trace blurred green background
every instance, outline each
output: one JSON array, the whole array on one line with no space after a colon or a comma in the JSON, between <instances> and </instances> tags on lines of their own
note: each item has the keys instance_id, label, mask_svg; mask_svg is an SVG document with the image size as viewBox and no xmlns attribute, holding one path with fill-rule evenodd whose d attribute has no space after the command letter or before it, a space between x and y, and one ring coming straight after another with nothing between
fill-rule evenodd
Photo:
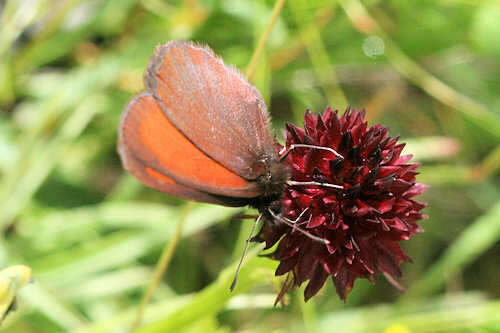
<instances>
[{"instance_id":1,"label":"blurred green background","mask_svg":"<svg viewBox=\"0 0 500 333\"><path fill-rule=\"evenodd\" d=\"M421 332L500 332L500 176L500 3L496 1L448 0L419 1L345 0L288 0L271 34L253 80L267 101L278 138L286 120L301 125L305 109L321 112L327 105L343 110L347 104L366 108L371 125L377 122L390 126L392 136L400 135L422 166L419 181L432 186L419 200L427 201L429 219L421 223L425 231L403 245L415 262L403 266L405 293L401 294L381 277L375 286L359 279L345 305L338 298L330 281L319 294L305 305L300 290L290 294L288 307L273 308L274 296L281 282L272 275L277 263L257 256L257 248L247 260L235 293L227 291L252 221L231 221L231 217L248 211L195 203L188 214L182 237L169 268L146 311L141 332L373 332L396 333ZM194 40L208 45L227 62L245 70L270 17L275 2L268 0L138 0L0 0L0 267L21 263L32 267L35 282L24 288L18 297L19 309L8 316L0 330L4 332L127 332L164 246L172 239L186 201L147 189L123 171L115 147L119 119L125 103L142 88L142 74L156 45L175 39Z\"/></svg>"}]
</instances>

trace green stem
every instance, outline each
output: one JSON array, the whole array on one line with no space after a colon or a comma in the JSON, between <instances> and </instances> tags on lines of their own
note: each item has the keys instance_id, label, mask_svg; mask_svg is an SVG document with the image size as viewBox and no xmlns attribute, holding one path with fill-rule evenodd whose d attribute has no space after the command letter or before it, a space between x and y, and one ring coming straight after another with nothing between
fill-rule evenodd
<instances>
[{"instance_id":1,"label":"green stem","mask_svg":"<svg viewBox=\"0 0 500 333\"><path fill-rule=\"evenodd\" d=\"M261 36L259 40L257 48L254 51L249 64L247 68L246 75L248 80L252 81L254 75L260 58L264 50L267 41L271 31L278 18L286 0L277 0L273 9L272 15L270 20L264 32Z\"/></svg>"},{"instance_id":2,"label":"green stem","mask_svg":"<svg viewBox=\"0 0 500 333\"><path fill-rule=\"evenodd\" d=\"M144 295L143 296L134 321L129 332L135 331L139 326L143 317L145 309L151 298L155 290L158 286L167 268L181 237L184 224L187 216L192 207L193 202L189 200L180 218L174 235L170 243L165 246L159 261L158 262L152 279Z\"/></svg>"}]
</instances>

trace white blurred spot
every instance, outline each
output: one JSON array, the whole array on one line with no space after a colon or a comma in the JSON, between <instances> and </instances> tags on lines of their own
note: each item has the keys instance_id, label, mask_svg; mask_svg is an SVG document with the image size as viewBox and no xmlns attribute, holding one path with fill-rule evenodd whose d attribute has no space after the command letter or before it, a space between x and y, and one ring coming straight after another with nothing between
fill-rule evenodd
<instances>
[{"instance_id":1,"label":"white blurred spot","mask_svg":"<svg viewBox=\"0 0 500 333\"><path fill-rule=\"evenodd\" d=\"M368 36L363 42L362 47L363 51L367 56L371 58L375 58L384 54L385 50L385 46L384 42L380 37L376 36Z\"/></svg>"},{"instance_id":2,"label":"white blurred spot","mask_svg":"<svg viewBox=\"0 0 500 333\"><path fill-rule=\"evenodd\" d=\"M99 2L96 0L90 0L92 1L87 1L80 4L73 8L67 13L65 18L62 24L62 28L67 31L75 29L89 22L97 14L97 10Z\"/></svg>"}]
</instances>

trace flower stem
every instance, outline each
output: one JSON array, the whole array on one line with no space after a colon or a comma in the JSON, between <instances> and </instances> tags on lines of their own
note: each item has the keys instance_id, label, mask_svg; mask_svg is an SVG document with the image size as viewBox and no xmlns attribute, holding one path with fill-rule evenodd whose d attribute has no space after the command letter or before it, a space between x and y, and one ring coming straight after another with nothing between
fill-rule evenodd
<instances>
[{"instance_id":1,"label":"flower stem","mask_svg":"<svg viewBox=\"0 0 500 333\"><path fill-rule=\"evenodd\" d=\"M259 60L264 50L267 41L271 31L278 18L286 0L277 0L273 9L272 15L270 20L264 32L261 36L258 43L257 47L254 51L246 72L247 79L251 82L255 73L257 66Z\"/></svg>"},{"instance_id":2,"label":"flower stem","mask_svg":"<svg viewBox=\"0 0 500 333\"><path fill-rule=\"evenodd\" d=\"M185 220L193 205L193 201L188 201L181 215L174 235L170 243L166 245L158 262L152 279L148 287L141 300L136 317L131 327L130 332L132 332L138 328L142 320L145 309L151 298L154 291L159 284L168 266L176 247L180 240Z\"/></svg>"}]
</instances>

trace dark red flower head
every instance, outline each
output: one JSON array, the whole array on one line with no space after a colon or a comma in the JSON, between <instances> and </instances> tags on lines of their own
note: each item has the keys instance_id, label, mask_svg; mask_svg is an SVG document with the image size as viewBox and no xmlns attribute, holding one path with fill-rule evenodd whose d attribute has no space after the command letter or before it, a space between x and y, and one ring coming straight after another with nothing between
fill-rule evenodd
<instances>
[{"instance_id":1,"label":"dark red flower head","mask_svg":"<svg viewBox=\"0 0 500 333\"><path fill-rule=\"evenodd\" d=\"M319 238L326 240L328 244L322 243L284 223L265 223L257 238L266 242L266 249L280 241L272 257L280 262L275 275L282 275L288 272L293 272L292 288L309 280L305 292L305 300L316 294L330 275L340 297L345 300L352 288L356 278L366 278L373 281L377 273L382 273L397 286L393 278L402 276L400 264L409 260L398 243L409 238L420 230L417 221L425 217L421 211L426 205L412 199L428 187L415 181L417 163L409 163L411 155L401 155L404 144L397 144L398 138L389 137L388 128L380 125L369 127L364 119L365 111L348 110L339 118L338 112L327 108L323 115L314 115L308 110L305 115L305 130L288 123L286 130L286 148L299 144L330 148L342 156L336 155L333 151L319 148L298 147L291 150L284 162L290 167L292 181L287 183L281 198L282 216L292 220L296 226Z\"/></svg>"}]
</instances>

